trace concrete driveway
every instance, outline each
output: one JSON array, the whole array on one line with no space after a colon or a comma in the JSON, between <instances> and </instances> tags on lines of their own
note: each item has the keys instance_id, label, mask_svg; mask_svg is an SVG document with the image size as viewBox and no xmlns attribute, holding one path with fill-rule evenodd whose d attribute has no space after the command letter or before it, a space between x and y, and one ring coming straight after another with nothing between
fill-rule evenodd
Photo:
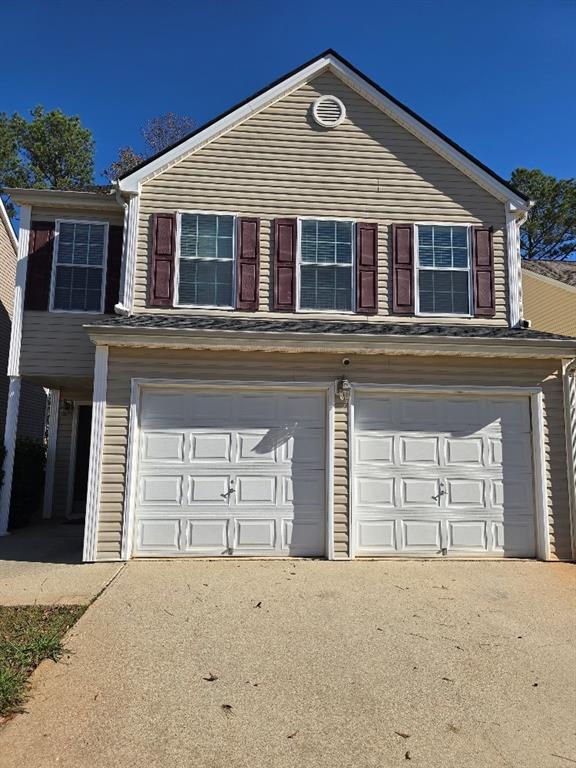
<instances>
[{"instance_id":1,"label":"concrete driveway","mask_svg":"<svg viewBox=\"0 0 576 768\"><path fill-rule=\"evenodd\" d=\"M386 766L562 768L576 762L575 568L569 565L528 562L383 562L241 561L131 562L84 615L67 641L72 657L56 665L46 662L35 676L29 711L8 723L0 733L0 764L5 768L69 766L74 768L191 767L214 768L320 766Z\"/></svg>"}]
</instances>

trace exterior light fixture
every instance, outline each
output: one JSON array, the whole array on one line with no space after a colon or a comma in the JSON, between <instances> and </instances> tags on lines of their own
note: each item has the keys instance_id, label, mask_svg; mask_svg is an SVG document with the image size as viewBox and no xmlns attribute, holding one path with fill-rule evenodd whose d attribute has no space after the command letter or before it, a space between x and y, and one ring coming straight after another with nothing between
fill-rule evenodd
<instances>
[{"instance_id":1,"label":"exterior light fixture","mask_svg":"<svg viewBox=\"0 0 576 768\"><path fill-rule=\"evenodd\" d=\"M336 385L336 393L339 399L342 403L349 404L351 397L352 387L349 380L345 377L342 377L337 380Z\"/></svg>"}]
</instances>

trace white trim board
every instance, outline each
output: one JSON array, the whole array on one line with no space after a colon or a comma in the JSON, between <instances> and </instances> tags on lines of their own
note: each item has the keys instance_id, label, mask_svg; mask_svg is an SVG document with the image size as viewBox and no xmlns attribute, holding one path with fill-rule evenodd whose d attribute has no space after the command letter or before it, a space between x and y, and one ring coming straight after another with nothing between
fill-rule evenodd
<instances>
[{"instance_id":1,"label":"white trim board","mask_svg":"<svg viewBox=\"0 0 576 768\"><path fill-rule=\"evenodd\" d=\"M145 165L119 181L120 190L127 192L137 192L140 184L152 178L167 167L193 152L210 141L320 74L329 70L357 92L458 168L502 202L510 201L517 209L529 209L529 204L476 163L380 91L366 79L331 52L327 52L295 73L284 78L247 102L195 134L180 144L152 159Z\"/></svg>"},{"instance_id":2,"label":"white trim board","mask_svg":"<svg viewBox=\"0 0 576 768\"><path fill-rule=\"evenodd\" d=\"M17 250L18 246L18 240L14 229L11 222L4 204L0 197L0 219L3 223L15 250Z\"/></svg>"},{"instance_id":3,"label":"white trim board","mask_svg":"<svg viewBox=\"0 0 576 768\"><path fill-rule=\"evenodd\" d=\"M446 385L434 386L406 385L384 385L376 384L352 384L352 404L356 393L376 394L422 394L444 396L451 395L528 397L530 404L532 451L533 463L536 547L536 558L546 561L551 560L551 551L548 512L548 504L549 500L546 467L543 393L539 387L454 386ZM351 478L349 489L350 557L354 559L356 552L356 541L353 516L354 504L354 484ZM354 441L354 409L352 405L350 417L350 439L349 443L352 457ZM350 479L354 474L354 464L351 459Z\"/></svg>"},{"instance_id":4,"label":"white trim board","mask_svg":"<svg viewBox=\"0 0 576 768\"><path fill-rule=\"evenodd\" d=\"M135 378L131 380L130 414L122 531L121 560L130 560L134 547L134 536L136 485L138 470L138 450L140 435L140 419L141 397L143 389L192 389L212 391L218 389L237 391L242 390L312 391L325 393L326 410L325 429L326 449L325 496L326 500L325 521L325 555L328 560L334 559L334 406L335 388L333 382L292 382L288 383L253 381L226 381L155 379L141 379Z\"/></svg>"}]
</instances>

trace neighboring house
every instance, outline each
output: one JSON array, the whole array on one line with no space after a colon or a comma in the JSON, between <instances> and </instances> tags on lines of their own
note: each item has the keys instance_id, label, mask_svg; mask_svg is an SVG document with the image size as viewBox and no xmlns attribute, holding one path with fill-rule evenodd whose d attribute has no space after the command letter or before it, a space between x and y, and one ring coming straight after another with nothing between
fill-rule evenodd
<instances>
[{"instance_id":1,"label":"neighboring house","mask_svg":"<svg viewBox=\"0 0 576 768\"><path fill-rule=\"evenodd\" d=\"M9 191L22 210L16 302L19 320L12 348L12 387L21 379L49 387L53 393L47 493L56 514L85 514L84 560L200 555L417 556L572 558L570 485L573 459L565 438L566 370L576 355L576 341L524 327L518 230L530 206L526 197L329 50L124 176L109 194L24 190Z\"/></svg>"},{"instance_id":2,"label":"neighboring house","mask_svg":"<svg viewBox=\"0 0 576 768\"><path fill-rule=\"evenodd\" d=\"M0 198L0 427L4 435L9 384L9 380L6 375L10 346L11 323L13 308L15 275L18 243L15 233L2 200ZM42 387L28 382L22 382L18 423L18 437L42 440L44 436L46 409L46 393Z\"/></svg>"},{"instance_id":3,"label":"neighboring house","mask_svg":"<svg viewBox=\"0 0 576 768\"><path fill-rule=\"evenodd\" d=\"M523 270L522 274L524 315L531 323L532 328L553 333L576 337L576 261L523 260L522 264Z\"/></svg>"}]
</instances>

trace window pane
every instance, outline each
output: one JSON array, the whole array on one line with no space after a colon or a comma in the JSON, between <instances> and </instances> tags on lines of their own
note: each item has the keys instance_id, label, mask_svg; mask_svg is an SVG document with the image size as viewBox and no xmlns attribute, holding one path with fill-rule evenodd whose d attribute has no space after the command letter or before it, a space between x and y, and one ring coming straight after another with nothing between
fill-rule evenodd
<instances>
[{"instance_id":1,"label":"window pane","mask_svg":"<svg viewBox=\"0 0 576 768\"><path fill-rule=\"evenodd\" d=\"M468 272L421 270L419 274L419 289L420 311L427 313L450 314L469 314Z\"/></svg>"},{"instance_id":2,"label":"window pane","mask_svg":"<svg viewBox=\"0 0 576 768\"><path fill-rule=\"evenodd\" d=\"M90 224L66 222L60 222L58 240L58 255L57 260L58 264L90 265L99 266L103 265L104 259L105 233L105 224Z\"/></svg>"},{"instance_id":3,"label":"window pane","mask_svg":"<svg viewBox=\"0 0 576 768\"><path fill-rule=\"evenodd\" d=\"M234 217L202 214L181 214L180 258L233 259L233 253Z\"/></svg>"},{"instance_id":4,"label":"window pane","mask_svg":"<svg viewBox=\"0 0 576 768\"><path fill-rule=\"evenodd\" d=\"M179 303L216 306L232 306L233 261L199 260L181 259L179 267L180 271L179 284Z\"/></svg>"},{"instance_id":5,"label":"window pane","mask_svg":"<svg viewBox=\"0 0 576 768\"><path fill-rule=\"evenodd\" d=\"M467 269L469 265L468 246L468 236L466 227L436 226L418 226L418 253L420 266L428 267L452 269L456 268Z\"/></svg>"},{"instance_id":6,"label":"window pane","mask_svg":"<svg viewBox=\"0 0 576 768\"><path fill-rule=\"evenodd\" d=\"M102 286L102 269L77 266L62 266L58 265L56 270L53 305L53 309L57 310L101 312Z\"/></svg>"},{"instance_id":7,"label":"window pane","mask_svg":"<svg viewBox=\"0 0 576 768\"><path fill-rule=\"evenodd\" d=\"M307 309L351 311L352 307L352 267L347 267L305 265L301 266L300 308Z\"/></svg>"}]
</instances>

